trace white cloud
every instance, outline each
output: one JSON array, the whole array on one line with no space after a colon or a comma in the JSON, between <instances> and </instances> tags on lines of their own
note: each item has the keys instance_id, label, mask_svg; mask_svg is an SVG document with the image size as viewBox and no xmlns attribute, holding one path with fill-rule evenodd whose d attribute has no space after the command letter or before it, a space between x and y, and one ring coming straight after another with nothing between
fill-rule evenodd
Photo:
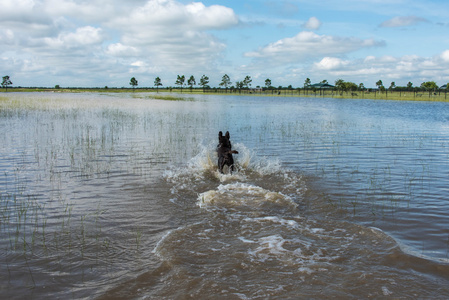
<instances>
[{"instance_id":1,"label":"white cloud","mask_svg":"<svg viewBox=\"0 0 449 300\"><path fill-rule=\"evenodd\" d=\"M349 64L349 62L347 61L343 61L342 59L333 57L324 57L320 62L314 63L314 64L317 69L325 70L329 70L338 69L344 66Z\"/></svg>"},{"instance_id":2,"label":"white cloud","mask_svg":"<svg viewBox=\"0 0 449 300\"><path fill-rule=\"evenodd\" d=\"M141 67L145 66L145 63L142 61L136 61L132 63L131 62L131 66L137 67Z\"/></svg>"},{"instance_id":3,"label":"white cloud","mask_svg":"<svg viewBox=\"0 0 449 300\"><path fill-rule=\"evenodd\" d=\"M303 24L302 27L308 30L316 30L320 28L322 24L322 22L315 17L310 17L308 21Z\"/></svg>"},{"instance_id":4,"label":"white cloud","mask_svg":"<svg viewBox=\"0 0 449 300\"><path fill-rule=\"evenodd\" d=\"M75 33L70 33L65 36L64 37L65 42L69 45L92 45L101 43L104 40L103 31L101 28L95 28L91 26L86 26L84 27L78 28Z\"/></svg>"},{"instance_id":5,"label":"white cloud","mask_svg":"<svg viewBox=\"0 0 449 300\"><path fill-rule=\"evenodd\" d=\"M39 1L29 0L2 0L0 7L0 22L23 22L46 23L51 20L43 14L40 9L41 6Z\"/></svg>"},{"instance_id":6,"label":"white cloud","mask_svg":"<svg viewBox=\"0 0 449 300\"><path fill-rule=\"evenodd\" d=\"M194 2L187 5L185 8L188 14L188 22L194 26L199 29L224 29L238 24L238 20L237 16L234 13L232 9L222 6L218 5L214 5L207 7L203 4L199 2Z\"/></svg>"},{"instance_id":7,"label":"white cloud","mask_svg":"<svg viewBox=\"0 0 449 300\"><path fill-rule=\"evenodd\" d=\"M0 66L4 71L13 70L21 76L34 78L39 72L49 69L45 77L57 76L69 78L75 74L88 73L84 78L96 76L100 78L106 73L111 76L123 76L129 72L147 72L157 70L180 72L200 70L204 71L211 70L221 58L227 45L209 31L226 29L239 24L239 19L232 9L221 5L206 5L199 2L184 3L176 0L137 0L129 1L107 0L92 0L87 2L79 0L3 0L0 9L0 40L2 60ZM138 60L140 65L130 65ZM10 62L14 60L14 69Z\"/></svg>"},{"instance_id":8,"label":"white cloud","mask_svg":"<svg viewBox=\"0 0 449 300\"><path fill-rule=\"evenodd\" d=\"M129 10L129 3L124 1L121 2L116 0L93 0L89 1L69 0L44 0L42 6L42 10L51 17L64 16L90 22L94 22L105 21Z\"/></svg>"},{"instance_id":9,"label":"white cloud","mask_svg":"<svg viewBox=\"0 0 449 300\"><path fill-rule=\"evenodd\" d=\"M62 48L69 48L87 46L93 45L97 45L103 42L104 36L101 28L96 28L89 26L84 26L86 27L77 28L75 32L62 33L56 38L46 38L44 39L47 45L53 49Z\"/></svg>"},{"instance_id":10,"label":"white cloud","mask_svg":"<svg viewBox=\"0 0 449 300\"><path fill-rule=\"evenodd\" d=\"M186 30L200 30L223 29L238 25L238 19L233 10L224 6L214 5L207 7L203 3L195 2L185 5L179 2L172 0L153 0L147 2L144 6L133 8L130 13L116 18L112 18L109 23L112 27L119 28L129 32L132 31L136 32L141 30L150 31L155 31L162 28L182 32Z\"/></svg>"},{"instance_id":11,"label":"white cloud","mask_svg":"<svg viewBox=\"0 0 449 300\"><path fill-rule=\"evenodd\" d=\"M234 3L222 1L223 5L207 5L205 1L163 0L0 0L0 69L13 77L16 84L23 80L22 85L32 85L38 80L50 85L61 84L85 86L97 85L120 86L125 79L125 86L131 76L139 76L139 83L145 84L144 75L148 78L161 76L165 84L170 85L169 80L164 78L178 74L209 75L213 81L214 74L234 73L236 81L242 75L251 75L255 80L266 76L273 79L315 76L320 80L329 76L338 76L347 80L372 82L371 77L420 78L449 81L449 50L434 54L420 44L410 47L411 43L397 41L384 49L374 47L386 45L381 39L386 30L371 32L372 25L353 18L349 26L338 18L334 20L328 10L358 13L362 15L368 11L374 22L380 23L384 15L401 7L405 8L400 12L409 17L395 17L381 24L385 27L411 26L430 20L436 23L445 21L446 9L435 10L440 5L414 2L404 6L404 0L373 0L361 1L351 0L343 3L327 0L299 5L293 0L267 0L238 16L230 6ZM323 27L318 17L312 17L302 24L296 17L288 18L300 10L304 12L320 10L320 18L325 18L333 28L325 28L326 33L321 35L311 32ZM444 32L429 31L429 41L440 41L444 46ZM259 21L243 27L241 21L246 19ZM387 55L402 52L421 55L395 56ZM308 30L297 33L290 30L301 26ZM372 6L389 8L372 13ZM412 37L421 40L417 29ZM343 32L346 36L337 36L334 32ZM367 32L376 38L363 37ZM279 39L279 34L285 34L286 38ZM407 39L409 31L400 38Z\"/></svg>"},{"instance_id":12,"label":"white cloud","mask_svg":"<svg viewBox=\"0 0 449 300\"><path fill-rule=\"evenodd\" d=\"M355 51L366 47L383 46L384 42L371 39L366 39L339 37L324 35L319 35L315 33L307 31L304 31L291 38L285 38L277 41L255 51L245 53L246 56L255 58L264 59L270 62L281 63L295 63L303 61L304 59L322 56L345 54L349 52Z\"/></svg>"},{"instance_id":13,"label":"white cloud","mask_svg":"<svg viewBox=\"0 0 449 300\"><path fill-rule=\"evenodd\" d=\"M148 61L156 62L168 69L175 69L181 72L186 69L208 68L217 61L226 46L214 36L206 31L210 30L225 29L238 24L239 20L232 9L218 5L206 6L202 3L196 2L185 5L180 2L172 0L154 0L146 2L143 6L134 9L128 14L113 18L107 22L108 26L120 32L121 36L120 44L124 47L135 49L147 56ZM114 50L110 47L109 51Z\"/></svg>"},{"instance_id":14,"label":"white cloud","mask_svg":"<svg viewBox=\"0 0 449 300\"><path fill-rule=\"evenodd\" d=\"M109 55L119 57L130 57L138 55L138 49L134 47L124 45L121 43L117 43L113 44L110 44L107 48L105 52Z\"/></svg>"},{"instance_id":15,"label":"white cloud","mask_svg":"<svg viewBox=\"0 0 449 300\"><path fill-rule=\"evenodd\" d=\"M441 55L441 57L445 63L446 62L449 63L449 50L445 50Z\"/></svg>"},{"instance_id":16,"label":"white cloud","mask_svg":"<svg viewBox=\"0 0 449 300\"><path fill-rule=\"evenodd\" d=\"M12 30L8 29L3 29L5 30L0 31L0 44L13 44L14 42L14 34Z\"/></svg>"},{"instance_id":17,"label":"white cloud","mask_svg":"<svg viewBox=\"0 0 449 300\"><path fill-rule=\"evenodd\" d=\"M411 26L420 23L424 22L428 22L426 19L415 16L398 16L383 22L378 26L383 27L400 27Z\"/></svg>"},{"instance_id":18,"label":"white cloud","mask_svg":"<svg viewBox=\"0 0 449 300\"><path fill-rule=\"evenodd\" d=\"M327 57L318 62L314 63L312 70L313 75L319 78L325 76L337 78L344 78L349 81L365 82L365 86L370 86L370 83L374 85L375 80L381 79L390 80L403 80L403 86L409 81L419 78L422 82L415 82L415 86L423 82L429 80L441 81L443 83L449 81L449 49L442 53L433 57L428 58L420 57L416 55L406 55L401 57L385 56L376 57L374 56L368 56L363 59L347 60L343 60L333 57Z\"/></svg>"}]
</instances>

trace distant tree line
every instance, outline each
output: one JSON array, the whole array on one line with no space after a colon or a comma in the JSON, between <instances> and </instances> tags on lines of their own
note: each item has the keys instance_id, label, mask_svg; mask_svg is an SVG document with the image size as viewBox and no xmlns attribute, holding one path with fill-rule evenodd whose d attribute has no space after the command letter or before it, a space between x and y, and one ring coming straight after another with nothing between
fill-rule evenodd
<instances>
[{"instance_id":1,"label":"distant tree line","mask_svg":"<svg viewBox=\"0 0 449 300\"><path fill-rule=\"evenodd\" d=\"M415 86L410 82L405 86L396 86L395 81L391 82L389 87L385 87L381 79L375 83L376 88L366 88L363 83L358 84L340 79L336 79L334 86L329 85L328 80L322 80L319 84L326 85L326 89L330 89L339 92L373 91L378 91L382 93L387 93L391 91L404 91L417 92L428 91L429 93L441 90L448 90L449 83L439 87L435 81L422 82L420 86ZM291 84L287 87L280 86L273 87L271 79L267 78L263 87L259 86L252 88L252 80L251 76L246 76L243 80L234 82L233 84L229 75L225 74L222 78L218 88L224 88L227 93L229 88L231 91L254 90L302 90L317 90L316 86L312 84L310 78L306 78L302 88L293 88ZM187 87L192 91L197 84L195 77L192 74L187 81L185 75L178 75L174 84L182 90ZM203 75L198 84L204 91L212 89L209 85L209 76ZM6 90L13 84L9 76L3 76L1 86ZM156 77L154 81L154 85L157 91L164 85L160 77ZM129 83L133 90L138 86L138 80L132 76ZM56 89L61 88L57 84ZM166 89L172 89L170 86Z\"/></svg>"},{"instance_id":2,"label":"distant tree line","mask_svg":"<svg viewBox=\"0 0 449 300\"><path fill-rule=\"evenodd\" d=\"M435 81L424 82L418 87L414 87L410 81L406 86L396 86L395 82L391 82L390 86L386 89L381 79L376 82L376 89L381 92L392 91L436 91L440 89L446 89L449 87L449 83L440 88ZM251 90L252 80L251 76L247 76L241 81L236 81L233 86L229 75L225 74L219 84L219 87L224 87L227 92L228 89L235 90ZM343 79L337 79L334 86L329 85L333 90L347 92L373 90L365 87L363 83L358 84L351 82L344 81ZM197 83L195 78L192 74L186 83L186 75L178 75L174 85L181 89L188 87L192 90ZM302 88L293 88L291 84L287 87L280 86L278 87L273 87L271 79L267 78L264 87L256 86L256 89L269 90L281 90L286 89L291 90L296 89L300 89ZM209 85L209 77L203 74L198 85L204 90L212 88ZM312 86L310 78L306 78L302 89L308 89L310 90L317 89ZM159 76L155 78L154 85L157 89L161 86L163 86L162 81ZM328 84L328 80L322 80L320 84ZM135 80L134 76L131 80Z\"/></svg>"}]
</instances>

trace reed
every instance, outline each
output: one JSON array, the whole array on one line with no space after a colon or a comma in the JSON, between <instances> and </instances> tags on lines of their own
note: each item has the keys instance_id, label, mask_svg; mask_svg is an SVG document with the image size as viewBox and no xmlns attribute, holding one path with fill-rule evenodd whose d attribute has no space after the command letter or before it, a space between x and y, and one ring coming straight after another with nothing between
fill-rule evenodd
<instances>
[{"instance_id":1,"label":"reed","mask_svg":"<svg viewBox=\"0 0 449 300\"><path fill-rule=\"evenodd\" d=\"M148 98L159 100L174 101L194 101L196 100L192 97L184 97L169 95L150 95L152 96L148 96Z\"/></svg>"},{"instance_id":2,"label":"reed","mask_svg":"<svg viewBox=\"0 0 449 300\"><path fill-rule=\"evenodd\" d=\"M208 116L186 113L178 113L143 110L139 106L148 105L146 95L141 99L132 99L133 103L123 106L122 99L95 102L76 97L60 98L55 95L42 95L25 96L11 93L0 99L0 118L12 124L25 118L33 132L24 133L24 138L30 139L27 146L11 159L13 167L3 171L0 181L0 229L2 233L1 245L8 254L4 260L8 266L18 253L27 257L28 261L21 261L25 267L28 262L31 267L35 261L44 258L50 261L57 261L62 269L66 260L90 261L95 256L97 264L102 263L98 258L104 253L115 251L117 242L108 232L103 230L106 212L99 202L94 212L86 212L74 200L70 199L63 187L72 181L87 181L94 179L106 180L113 174L132 174L147 177L152 163L142 164L150 159L156 162L166 163L167 157L174 157L175 149L185 149L177 157L181 160L186 160L195 155L193 147L185 147L186 144L195 144L199 142L193 133L189 136L179 134L179 128L192 123L206 124ZM144 230L140 227L129 231L135 242L126 245L140 252L144 250L141 245L145 235ZM163 95L153 97L149 98L170 101L193 101L190 97ZM149 139L147 143L136 142L132 133L140 131ZM33 193L36 183L48 186L48 191L37 193ZM132 134L128 140L124 132ZM4 141L8 136L3 136L0 141Z\"/></svg>"}]
</instances>

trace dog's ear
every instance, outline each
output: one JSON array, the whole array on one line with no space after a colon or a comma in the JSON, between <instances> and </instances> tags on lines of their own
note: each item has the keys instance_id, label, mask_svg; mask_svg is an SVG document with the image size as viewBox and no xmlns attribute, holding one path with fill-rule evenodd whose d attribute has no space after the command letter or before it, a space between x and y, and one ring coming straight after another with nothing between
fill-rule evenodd
<instances>
[{"instance_id":1,"label":"dog's ear","mask_svg":"<svg viewBox=\"0 0 449 300\"><path fill-rule=\"evenodd\" d=\"M228 130L225 135L227 139L230 139L230 135Z\"/></svg>"},{"instance_id":2,"label":"dog's ear","mask_svg":"<svg viewBox=\"0 0 449 300\"><path fill-rule=\"evenodd\" d=\"M223 134L222 135L222 131L219 131L219 136L218 134L219 138L222 138Z\"/></svg>"}]
</instances>

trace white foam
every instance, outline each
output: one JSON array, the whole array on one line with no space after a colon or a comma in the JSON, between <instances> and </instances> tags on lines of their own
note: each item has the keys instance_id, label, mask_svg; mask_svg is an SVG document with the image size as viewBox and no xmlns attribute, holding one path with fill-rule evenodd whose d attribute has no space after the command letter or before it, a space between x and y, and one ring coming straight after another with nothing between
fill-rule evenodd
<instances>
[{"instance_id":1,"label":"white foam","mask_svg":"<svg viewBox=\"0 0 449 300\"><path fill-rule=\"evenodd\" d=\"M388 296L392 294L392 293L387 287L383 286L382 287L382 292L384 296Z\"/></svg>"},{"instance_id":2,"label":"white foam","mask_svg":"<svg viewBox=\"0 0 449 300\"><path fill-rule=\"evenodd\" d=\"M165 233L157 243L153 250L152 249L152 253L157 255L161 257L161 249L163 248L164 244L168 238L172 236L172 235L182 231L189 227L192 227L203 223L201 222L197 222L190 225L181 226L175 229L170 230Z\"/></svg>"},{"instance_id":3,"label":"white foam","mask_svg":"<svg viewBox=\"0 0 449 300\"><path fill-rule=\"evenodd\" d=\"M197 201L197 205L203 208L210 206L251 206L256 208L266 203L270 203L285 206L289 206L296 209L297 205L290 197L279 192L275 192L267 190L261 187L245 183L233 183L224 185L220 184L216 190L210 190L203 193L199 194Z\"/></svg>"},{"instance_id":4,"label":"white foam","mask_svg":"<svg viewBox=\"0 0 449 300\"><path fill-rule=\"evenodd\" d=\"M257 242L250 240L243 237L238 237L238 239L245 243L251 243L249 244L255 243Z\"/></svg>"},{"instance_id":5,"label":"white foam","mask_svg":"<svg viewBox=\"0 0 449 300\"><path fill-rule=\"evenodd\" d=\"M267 217L251 218L245 218L244 221L249 222L269 222L277 224L291 228L297 228L300 226L299 225L296 221L292 220L289 220L277 217L278 216L265 216Z\"/></svg>"},{"instance_id":6,"label":"white foam","mask_svg":"<svg viewBox=\"0 0 449 300\"><path fill-rule=\"evenodd\" d=\"M256 253L268 250L269 253L276 255L278 254L287 252L287 250L283 248L283 245L286 241L283 237L277 234L265 237L259 239L259 242L261 246L256 249Z\"/></svg>"},{"instance_id":7,"label":"white foam","mask_svg":"<svg viewBox=\"0 0 449 300\"><path fill-rule=\"evenodd\" d=\"M321 228L311 228L310 231L315 234L322 233L324 233L325 230Z\"/></svg>"},{"instance_id":8,"label":"white foam","mask_svg":"<svg viewBox=\"0 0 449 300\"><path fill-rule=\"evenodd\" d=\"M268 259L272 256L276 257L288 251L283 248L283 244L287 241L281 236L277 234L270 236L259 238L257 242L260 245L254 250L249 250L248 253L252 256L257 257L257 259L263 262Z\"/></svg>"},{"instance_id":9,"label":"white foam","mask_svg":"<svg viewBox=\"0 0 449 300\"><path fill-rule=\"evenodd\" d=\"M153 254L159 255L160 251L160 248L162 244L170 235L173 231L174 230L169 230L169 231L165 233L159 241L158 241L156 245L152 251Z\"/></svg>"},{"instance_id":10,"label":"white foam","mask_svg":"<svg viewBox=\"0 0 449 300\"><path fill-rule=\"evenodd\" d=\"M186 166L179 167L170 169L164 172L164 176L168 181L173 182L177 182L181 181L186 178L191 179L191 176L197 177L201 177L204 171L213 170L216 166L216 162L213 161L213 152L205 146L199 145L200 150L198 154L189 160Z\"/></svg>"}]
</instances>

